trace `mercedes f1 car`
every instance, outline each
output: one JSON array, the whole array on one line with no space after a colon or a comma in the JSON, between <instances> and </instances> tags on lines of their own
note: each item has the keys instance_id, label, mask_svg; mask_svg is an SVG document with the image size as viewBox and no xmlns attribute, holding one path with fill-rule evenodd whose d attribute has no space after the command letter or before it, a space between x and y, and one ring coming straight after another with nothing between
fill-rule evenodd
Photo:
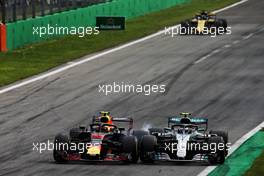
<instances>
[{"instance_id":1,"label":"mercedes f1 car","mask_svg":"<svg viewBox=\"0 0 264 176\"><path fill-rule=\"evenodd\" d=\"M133 126L133 119L129 118L115 118L111 116L109 112L100 112L100 115L97 117L93 117L92 123L90 124L88 128L84 126L80 126L79 128L75 128L71 129L69 135L58 134L55 138L54 145L53 156L55 161L59 163L63 163L69 161L121 161L131 163L136 163L138 160L138 153L137 138L130 134ZM114 124L116 122L127 122L129 126L127 130Z\"/></svg>"},{"instance_id":2,"label":"mercedes f1 car","mask_svg":"<svg viewBox=\"0 0 264 176\"><path fill-rule=\"evenodd\" d=\"M142 162L167 161L201 161L208 162L211 164L221 164L224 162L228 152L228 136L227 132L221 131L207 131L208 125L208 119L204 118L200 118L190 117L190 113L181 113L181 116L171 117L168 118L168 127L164 128L149 128L149 135L143 135L140 146L140 158Z\"/></svg>"},{"instance_id":3,"label":"mercedes f1 car","mask_svg":"<svg viewBox=\"0 0 264 176\"><path fill-rule=\"evenodd\" d=\"M215 14L206 12L207 11L202 11L202 12L197 14L191 19L186 20L182 22L181 23L181 34L222 34L226 32L227 32L227 21L224 19L218 19Z\"/></svg>"}]
</instances>

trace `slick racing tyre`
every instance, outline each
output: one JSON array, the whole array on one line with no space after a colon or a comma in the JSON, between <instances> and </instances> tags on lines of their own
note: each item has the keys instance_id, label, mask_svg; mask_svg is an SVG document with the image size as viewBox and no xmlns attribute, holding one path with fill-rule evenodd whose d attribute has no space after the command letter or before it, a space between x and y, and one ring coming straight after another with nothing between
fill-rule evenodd
<instances>
[{"instance_id":1,"label":"slick racing tyre","mask_svg":"<svg viewBox=\"0 0 264 176\"><path fill-rule=\"evenodd\" d=\"M218 136L221 136L223 138L225 146L225 156L229 155L228 154L228 150L227 146L228 142L228 132L224 131L212 131L214 130L210 131L210 134L214 134Z\"/></svg>"},{"instance_id":2,"label":"slick racing tyre","mask_svg":"<svg viewBox=\"0 0 264 176\"><path fill-rule=\"evenodd\" d=\"M219 27L223 27L224 28L224 32L227 32L227 21L224 19L219 19L217 20L218 26Z\"/></svg>"},{"instance_id":3,"label":"slick racing tyre","mask_svg":"<svg viewBox=\"0 0 264 176\"><path fill-rule=\"evenodd\" d=\"M63 163L67 162L67 150L69 146L69 140L67 136L65 135L59 134L55 136L54 144L53 155L54 160L58 163Z\"/></svg>"},{"instance_id":4,"label":"slick racing tyre","mask_svg":"<svg viewBox=\"0 0 264 176\"><path fill-rule=\"evenodd\" d=\"M130 154L131 158L130 162L135 163L137 163L139 157L138 154L137 138L134 136L124 136L122 139L122 148L124 153L126 153Z\"/></svg>"},{"instance_id":5,"label":"slick racing tyre","mask_svg":"<svg viewBox=\"0 0 264 176\"><path fill-rule=\"evenodd\" d=\"M219 150L219 146L221 146L221 144L224 144L224 141L222 137L220 136L214 136L210 138L208 142L209 142L210 150L210 154L208 160L209 158L209 163L213 165L219 164L223 164L225 160L225 151L220 149ZM214 149L210 148L213 146L216 148Z\"/></svg>"},{"instance_id":6,"label":"slick racing tyre","mask_svg":"<svg viewBox=\"0 0 264 176\"><path fill-rule=\"evenodd\" d=\"M216 36L214 35L219 35L218 29L219 27L218 22L214 22L213 25L212 23L209 29L210 29L210 35Z\"/></svg>"},{"instance_id":7,"label":"slick racing tyre","mask_svg":"<svg viewBox=\"0 0 264 176\"><path fill-rule=\"evenodd\" d=\"M157 140L155 136L151 135L146 135L144 136L143 136L141 144L140 156L140 160L144 163L150 163L154 162L153 158L151 157L151 153L155 152L155 148L157 145Z\"/></svg>"},{"instance_id":8,"label":"slick racing tyre","mask_svg":"<svg viewBox=\"0 0 264 176\"><path fill-rule=\"evenodd\" d=\"M182 22L181 23L180 30L180 34L186 35L189 34L190 26L190 22L188 21L184 21Z\"/></svg>"},{"instance_id":9,"label":"slick racing tyre","mask_svg":"<svg viewBox=\"0 0 264 176\"><path fill-rule=\"evenodd\" d=\"M136 137L138 142L138 144L140 144L143 136L145 135L149 135L149 132L148 131L140 130L133 130L132 135Z\"/></svg>"}]
</instances>

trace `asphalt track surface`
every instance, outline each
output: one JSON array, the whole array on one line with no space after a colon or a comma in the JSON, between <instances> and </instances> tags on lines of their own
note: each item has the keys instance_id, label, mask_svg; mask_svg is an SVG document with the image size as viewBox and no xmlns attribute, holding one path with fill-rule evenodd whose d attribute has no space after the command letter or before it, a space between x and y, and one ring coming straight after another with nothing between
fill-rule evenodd
<instances>
[{"instance_id":1,"label":"asphalt track surface","mask_svg":"<svg viewBox=\"0 0 264 176\"><path fill-rule=\"evenodd\" d=\"M0 95L0 175L109 175L144 175L196 175L206 167L199 164L175 164L167 163L150 165L136 164L130 165L80 164L76 163L65 165L54 163L51 150L40 154L36 151L32 151L33 142L44 142L52 138L59 132L66 131L80 124L87 124L94 113L103 110L109 110L116 117L133 116L136 128L141 128L145 124L156 126L165 126L167 122L166 116L174 115L182 111L192 112L196 115L208 117L210 128L228 130L232 143L263 121L264 93L264 42L264 1L251 0L243 4L218 14L227 19L232 29L232 34L220 36L213 38L209 36L177 36L173 38L169 36L161 35L143 42L108 55L42 80ZM166 94L154 94L147 96L130 93L123 93L106 96L98 92L98 84L114 83L114 81L147 84L166 84Z\"/></svg>"}]
</instances>

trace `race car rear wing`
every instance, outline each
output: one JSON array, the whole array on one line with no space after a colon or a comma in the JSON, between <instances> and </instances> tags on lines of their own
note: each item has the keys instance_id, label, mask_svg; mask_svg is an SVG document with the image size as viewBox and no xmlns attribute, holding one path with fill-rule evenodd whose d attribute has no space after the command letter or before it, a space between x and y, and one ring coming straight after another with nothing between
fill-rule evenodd
<instances>
[{"instance_id":1,"label":"race car rear wing","mask_svg":"<svg viewBox=\"0 0 264 176\"><path fill-rule=\"evenodd\" d=\"M113 118L112 121L125 122L133 122L133 119L131 118Z\"/></svg>"},{"instance_id":2,"label":"race car rear wing","mask_svg":"<svg viewBox=\"0 0 264 176\"><path fill-rule=\"evenodd\" d=\"M132 129L133 127L133 119L131 118L113 118L112 121L115 122L128 122L129 124L129 128Z\"/></svg>"},{"instance_id":3,"label":"race car rear wing","mask_svg":"<svg viewBox=\"0 0 264 176\"><path fill-rule=\"evenodd\" d=\"M196 125L206 125L206 131L208 127L208 120L207 118L197 117L192 117L190 118L191 124ZM173 116L175 117L169 117L168 120L168 127L169 127L174 124L174 125L176 124L178 125L179 124L180 126L182 117L177 117Z\"/></svg>"}]
</instances>

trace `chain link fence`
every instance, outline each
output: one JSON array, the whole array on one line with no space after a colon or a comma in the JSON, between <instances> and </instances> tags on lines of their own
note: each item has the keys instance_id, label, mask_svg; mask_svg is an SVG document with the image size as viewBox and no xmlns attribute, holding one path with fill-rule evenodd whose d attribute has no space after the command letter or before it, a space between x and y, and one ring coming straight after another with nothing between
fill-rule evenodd
<instances>
[{"instance_id":1,"label":"chain link fence","mask_svg":"<svg viewBox=\"0 0 264 176\"><path fill-rule=\"evenodd\" d=\"M43 16L61 12L73 9L77 9L77 8L90 6L94 4L97 4L112 1L110 0L0 0L0 11L1 9L0 18L0 22L4 23L8 23L13 22L20 20L24 20L28 18L34 18L37 16Z\"/></svg>"}]
</instances>

